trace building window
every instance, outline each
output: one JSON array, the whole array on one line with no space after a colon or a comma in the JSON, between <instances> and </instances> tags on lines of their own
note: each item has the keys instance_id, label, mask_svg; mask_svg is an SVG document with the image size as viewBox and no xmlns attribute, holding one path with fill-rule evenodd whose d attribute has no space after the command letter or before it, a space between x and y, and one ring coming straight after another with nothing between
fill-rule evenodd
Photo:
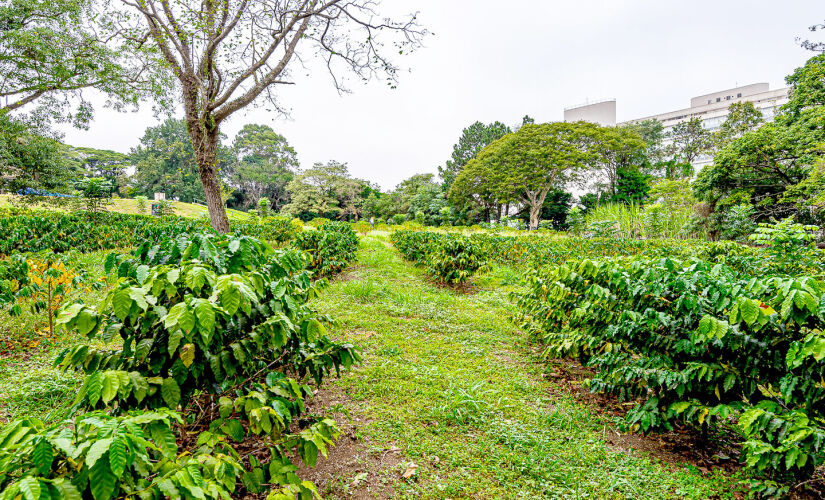
<instances>
[{"instance_id":1,"label":"building window","mask_svg":"<svg viewBox=\"0 0 825 500\"><path fill-rule=\"evenodd\" d=\"M742 93L738 93L737 96L737 98L741 98L742 97Z\"/></svg>"},{"instance_id":2,"label":"building window","mask_svg":"<svg viewBox=\"0 0 825 500\"><path fill-rule=\"evenodd\" d=\"M712 102L713 101L709 99L708 102L708 104L711 104Z\"/></svg>"},{"instance_id":3,"label":"building window","mask_svg":"<svg viewBox=\"0 0 825 500\"><path fill-rule=\"evenodd\" d=\"M731 96L726 96L726 100L730 100L731 98Z\"/></svg>"},{"instance_id":4,"label":"building window","mask_svg":"<svg viewBox=\"0 0 825 500\"><path fill-rule=\"evenodd\" d=\"M721 98L719 97L717 97L716 100L716 102L721 102Z\"/></svg>"}]
</instances>

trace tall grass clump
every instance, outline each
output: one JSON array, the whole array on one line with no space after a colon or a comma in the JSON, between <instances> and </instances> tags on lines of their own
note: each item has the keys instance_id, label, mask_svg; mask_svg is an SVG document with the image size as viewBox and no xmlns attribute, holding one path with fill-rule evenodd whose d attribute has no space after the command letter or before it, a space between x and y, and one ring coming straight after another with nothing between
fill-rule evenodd
<instances>
[{"instance_id":1,"label":"tall grass clump","mask_svg":"<svg viewBox=\"0 0 825 500\"><path fill-rule=\"evenodd\" d=\"M657 203L643 205L636 203L607 203L588 209L585 215L585 230L592 232L599 232L598 236L609 236L623 238L686 238L691 236L685 229L693 214L692 208L681 206L667 206Z\"/></svg>"}]
</instances>

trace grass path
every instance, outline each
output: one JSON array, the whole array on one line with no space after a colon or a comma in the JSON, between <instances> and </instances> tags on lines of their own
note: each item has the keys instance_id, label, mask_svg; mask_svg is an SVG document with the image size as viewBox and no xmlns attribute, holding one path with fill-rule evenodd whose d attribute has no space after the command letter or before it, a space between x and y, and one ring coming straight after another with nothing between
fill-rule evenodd
<instances>
[{"instance_id":1,"label":"grass path","mask_svg":"<svg viewBox=\"0 0 825 500\"><path fill-rule=\"evenodd\" d=\"M690 466L675 466L610 449L603 437L611 429L608 422L566 396L551 396L552 383L542 378L541 365L533 361L525 337L506 320L512 308L506 294L517 285L519 275L509 268L497 268L476 280L476 293L462 294L429 283L421 271L404 262L383 236L363 237L357 266L339 279L314 302L315 307L341 320L334 337L351 340L363 348L364 364L321 389L319 397L353 435L331 453L330 459L315 474L324 495L333 498L407 497L414 498L686 498L731 497L732 480L716 472L706 477Z\"/></svg>"}]
</instances>

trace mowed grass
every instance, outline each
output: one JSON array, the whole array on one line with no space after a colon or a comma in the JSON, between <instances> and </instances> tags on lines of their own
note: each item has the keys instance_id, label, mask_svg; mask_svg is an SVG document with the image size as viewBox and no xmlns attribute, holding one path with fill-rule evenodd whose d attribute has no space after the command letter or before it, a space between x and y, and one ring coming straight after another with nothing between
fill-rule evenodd
<instances>
[{"instance_id":1,"label":"mowed grass","mask_svg":"<svg viewBox=\"0 0 825 500\"><path fill-rule=\"evenodd\" d=\"M420 270L404 262L382 235L363 237L358 265L324 292L312 305L340 320L335 336L363 346L364 363L331 384L349 399L342 414L348 414L359 434L377 454L399 447L404 459L391 473L392 498L733 498L737 479L715 472L705 477L692 466L663 464L643 455L631 456L606 445L605 432L613 432L610 422L598 414L598 408L585 407L568 397L550 396L551 383L541 377L541 364L531 359L532 352L523 334L507 320L513 308L506 294L520 285L521 273L511 267L498 267L475 279L476 289L467 295L431 284ZM338 477L321 490L331 498L345 498L364 480L363 470L355 468L351 477ZM408 478L402 478L404 471L416 471Z\"/></svg>"}]
</instances>

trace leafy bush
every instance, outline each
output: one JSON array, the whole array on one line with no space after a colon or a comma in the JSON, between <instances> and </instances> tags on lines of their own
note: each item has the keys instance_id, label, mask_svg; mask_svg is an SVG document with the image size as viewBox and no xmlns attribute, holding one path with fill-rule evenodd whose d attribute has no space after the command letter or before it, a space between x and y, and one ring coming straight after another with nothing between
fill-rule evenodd
<instances>
[{"instance_id":1,"label":"leafy bush","mask_svg":"<svg viewBox=\"0 0 825 500\"><path fill-rule=\"evenodd\" d=\"M39 252L45 250L60 253L73 249L83 253L98 250L136 246L145 241L156 241L165 236L172 236L197 230L208 230L207 222L177 217L160 218L114 213L105 213L93 215L86 213L67 214L56 212L37 212L0 217L0 255L9 255L13 253Z\"/></svg>"},{"instance_id":2,"label":"leafy bush","mask_svg":"<svg viewBox=\"0 0 825 500\"><path fill-rule=\"evenodd\" d=\"M271 208L271 204L269 198L261 198L258 202L257 207L257 211L258 215L262 217L266 217L270 216Z\"/></svg>"},{"instance_id":3,"label":"leafy bush","mask_svg":"<svg viewBox=\"0 0 825 500\"><path fill-rule=\"evenodd\" d=\"M216 446L228 438L237 441L256 435L268 442L270 460L267 466L252 458L241 479L247 492L256 493L271 484L290 499L297 493L311 495L314 487L296 477L289 457L295 452L310 467L339 434L334 421L327 419L307 419L299 431L293 425L304 412L304 398L312 392L306 381L311 378L318 384L333 371L351 366L358 358L351 344L335 344L325 334L330 319L315 312L306 303L319 292L306 269L310 257L297 250L277 250L249 236L219 236L212 234L194 234L165 239L158 244L143 243L130 255L110 255L106 262L107 271L116 270L120 280L97 308L78 303L64 308L58 316L58 323L92 340L108 342L119 335L121 347L107 348L79 345L63 351L55 362L66 369L79 369L87 374L74 402L77 409L104 409L118 414L132 409L187 408L197 398L197 408L215 409L202 416L210 423L198 439L198 445ZM171 449L175 440L165 439Z\"/></svg>"},{"instance_id":4,"label":"leafy bush","mask_svg":"<svg viewBox=\"0 0 825 500\"><path fill-rule=\"evenodd\" d=\"M529 291L517 296L520 323L545 345L549 356L575 356L597 372L589 384L591 390L640 401L626 416L632 428L644 432L671 429L677 420L701 428L725 426L731 417L737 417L747 465L776 479L805 478L825 459L825 427L822 423L825 409L825 337L825 283L810 278L752 277L740 274L725 265L692 260L630 258L607 261L582 260L542 270L531 277Z\"/></svg>"},{"instance_id":5,"label":"leafy bush","mask_svg":"<svg viewBox=\"0 0 825 500\"><path fill-rule=\"evenodd\" d=\"M277 216L275 217L268 217L256 218L254 221L234 223L232 227L236 234L252 236L264 240L279 244L287 243L293 240L301 230L294 224L292 219Z\"/></svg>"},{"instance_id":6,"label":"leafy bush","mask_svg":"<svg viewBox=\"0 0 825 500\"><path fill-rule=\"evenodd\" d=\"M311 227L316 228L316 229L321 227L322 226L331 222L329 219L325 218L315 218L313 219L306 224L310 226Z\"/></svg>"},{"instance_id":7,"label":"leafy bush","mask_svg":"<svg viewBox=\"0 0 825 500\"><path fill-rule=\"evenodd\" d=\"M369 222L365 221L360 221L353 224L353 229L360 234L365 235L369 233L373 229Z\"/></svg>"},{"instance_id":8,"label":"leafy bush","mask_svg":"<svg viewBox=\"0 0 825 500\"><path fill-rule=\"evenodd\" d=\"M431 247L426 260L428 273L438 281L444 283L462 283L486 265L484 253L481 246L476 244L467 236L452 236L443 239Z\"/></svg>"},{"instance_id":9,"label":"leafy bush","mask_svg":"<svg viewBox=\"0 0 825 500\"><path fill-rule=\"evenodd\" d=\"M140 195L135 197L136 202L137 210L139 214L144 215L146 212L148 198L145 196Z\"/></svg>"},{"instance_id":10,"label":"leafy bush","mask_svg":"<svg viewBox=\"0 0 825 500\"><path fill-rule=\"evenodd\" d=\"M752 219L755 213L753 206L749 204L740 204L729 208L724 215L721 230L721 237L725 239L735 240L739 241L746 240L753 231L756 226Z\"/></svg>"},{"instance_id":11,"label":"leafy bush","mask_svg":"<svg viewBox=\"0 0 825 500\"><path fill-rule=\"evenodd\" d=\"M320 227L315 231L308 231L300 233L295 241L296 247L309 253L312 257L309 269L315 272L317 276L329 276L340 272L355 260L355 256L358 246L358 238L350 225L345 222L328 222Z\"/></svg>"},{"instance_id":12,"label":"leafy bush","mask_svg":"<svg viewBox=\"0 0 825 500\"><path fill-rule=\"evenodd\" d=\"M195 231L212 232L208 218L194 219L172 216L160 218L116 213L89 214L84 212L72 214L45 211L41 212L18 212L0 213L0 256L15 253L37 252L45 250L61 253L74 249L83 253L104 249L135 247L146 241L156 242L165 237L171 237ZM234 222L233 227L234 232L282 244L292 241L300 229L291 219L280 217L266 217L254 222Z\"/></svg>"},{"instance_id":13,"label":"leafy bush","mask_svg":"<svg viewBox=\"0 0 825 500\"><path fill-rule=\"evenodd\" d=\"M422 231L397 231L391 234L391 241L406 259L426 267L430 275L439 282L446 283L463 283L471 276L486 265L486 254L483 244L478 240L454 234L444 234Z\"/></svg>"},{"instance_id":14,"label":"leafy bush","mask_svg":"<svg viewBox=\"0 0 825 500\"><path fill-rule=\"evenodd\" d=\"M100 177L92 177L88 178L82 178L74 183L74 187L78 191L80 196L78 200L81 204L76 208L93 213L104 211L104 207L112 205L111 194L113 187L112 182Z\"/></svg>"},{"instance_id":15,"label":"leafy bush","mask_svg":"<svg viewBox=\"0 0 825 500\"><path fill-rule=\"evenodd\" d=\"M0 433L0 487L3 491L1 499L56 499L93 498L97 500L133 497L152 498L217 499L230 497L236 491L236 483L243 470L238 454L222 440L204 442L191 454L179 454L172 426L183 422L180 415L167 409L150 412L127 412L116 417L102 412L85 413L58 425L48 427L36 419L18 420L4 427Z\"/></svg>"}]
</instances>

